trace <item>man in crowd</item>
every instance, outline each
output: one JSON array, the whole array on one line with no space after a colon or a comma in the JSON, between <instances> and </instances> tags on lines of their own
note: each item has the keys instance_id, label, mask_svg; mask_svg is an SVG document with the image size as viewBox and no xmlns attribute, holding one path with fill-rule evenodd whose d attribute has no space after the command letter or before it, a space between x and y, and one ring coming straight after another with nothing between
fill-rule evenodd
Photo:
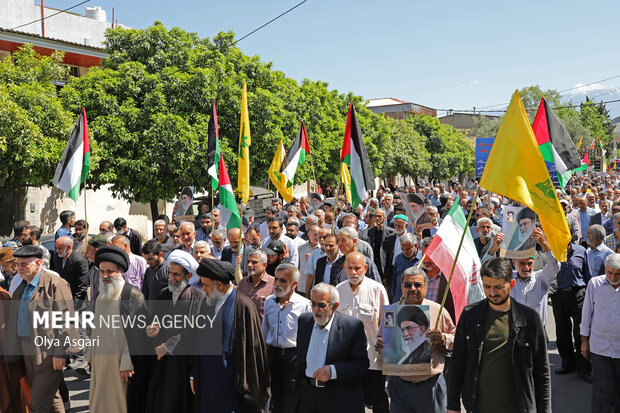
<instances>
[{"instance_id":1,"label":"man in crowd","mask_svg":"<svg viewBox=\"0 0 620 413\"><path fill-rule=\"evenodd\" d=\"M607 256L615 252L604 244L605 230L603 226L599 224L594 224L590 226L587 235L587 240L589 247L586 252L587 256L587 260L591 277L593 277L605 274L605 267L604 263Z\"/></svg>"},{"instance_id":2,"label":"man in crowd","mask_svg":"<svg viewBox=\"0 0 620 413\"><path fill-rule=\"evenodd\" d=\"M154 238L160 245L160 251L163 255L167 255L169 252L175 248L174 242L172 237L168 233L168 224L163 219L159 219L154 222Z\"/></svg>"},{"instance_id":3,"label":"man in crowd","mask_svg":"<svg viewBox=\"0 0 620 413\"><path fill-rule=\"evenodd\" d=\"M139 255L133 254L130 248L130 240L124 235L117 235L111 240L110 245L118 247L127 253L130 261L130 263L123 276L127 283L141 291L144 278L144 274L148 266L145 259L141 255L141 250Z\"/></svg>"},{"instance_id":4,"label":"man in crowd","mask_svg":"<svg viewBox=\"0 0 620 413\"><path fill-rule=\"evenodd\" d=\"M606 236L604 241L605 245L615 252L618 252L618 248L620 247L620 211L619 213L614 214L612 220L613 218L613 224L614 232L607 236Z\"/></svg>"},{"instance_id":5,"label":"man in crowd","mask_svg":"<svg viewBox=\"0 0 620 413\"><path fill-rule=\"evenodd\" d=\"M164 258L161 249L162 245L157 240L153 239L146 242L142 247L142 257L146 260L148 267L144 274L144 279L142 287L142 292L147 302L158 300L163 289L168 287L169 277L168 279L169 268L169 264Z\"/></svg>"},{"instance_id":6,"label":"man in crowd","mask_svg":"<svg viewBox=\"0 0 620 413\"><path fill-rule=\"evenodd\" d=\"M377 354L375 350L376 339L380 330L382 307L389 304L387 293L383 285L379 282L366 278L368 267L365 256L359 252L355 251L347 255L344 262L344 269L348 279L335 286L341 299L337 311L346 314L363 322L367 343L367 348L369 363L369 368L361 378L365 404L372 406L373 413L387 413L389 409L388 397L385 391L385 377L382 373L381 365L377 360Z\"/></svg>"},{"instance_id":7,"label":"man in crowd","mask_svg":"<svg viewBox=\"0 0 620 413\"><path fill-rule=\"evenodd\" d=\"M592 412L618 412L620 408L620 350L618 346L620 339L620 324L617 317L620 312L620 302L617 298L620 290L620 254L615 253L608 256L605 261L606 274L591 278L588 284L584 301L580 328L581 336L581 353L583 358L591 360L593 377L592 400Z\"/></svg>"},{"instance_id":8,"label":"man in crowd","mask_svg":"<svg viewBox=\"0 0 620 413\"><path fill-rule=\"evenodd\" d=\"M179 226L178 233L181 244L180 249L185 252L192 254L195 241L196 241L196 232L194 223L186 221Z\"/></svg>"},{"instance_id":9,"label":"man in crowd","mask_svg":"<svg viewBox=\"0 0 620 413\"><path fill-rule=\"evenodd\" d=\"M127 222L124 218L120 217L114 220L114 228L118 235L122 235L127 237L130 243L130 249L131 253L137 256L141 256L142 239L141 235L133 229L128 228Z\"/></svg>"},{"instance_id":10,"label":"man in crowd","mask_svg":"<svg viewBox=\"0 0 620 413\"><path fill-rule=\"evenodd\" d=\"M262 332L268 348L271 376L271 386L272 394L270 405L272 413L280 413L295 412L299 401L298 364L297 353L297 337L298 319L300 315L311 311L310 301L295 292L299 280L300 272L294 265L287 263L280 265L276 268L274 294L268 297L264 304L264 315L262 323Z\"/></svg>"},{"instance_id":11,"label":"man in crowd","mask_svg":"<svg viewBox=\"0 0 620 413\"><path fill-rule=\"evenodd\" d=\"M403 275L401 285L401 293L404 299L403 305L429 305L430 325L434 327L439 317L438 330L430 329L425 333L431 345L430 359L431 363L431 373L423 373L407 376L391 376L388 383L388 390L390 394L392 411L417 411L420 406L420 400L424 401L423 412L442 413L446 411L447 397L446 381L443 373L447 351L452 350L456 328L449 314L445 311L439 312L440 305L425 298L428 284L428 279L422 269L413 267L406 270ZM383 340L380 336L377 340L377 350L381 351L384 346Z\"/></svg>"},{"instance_id":12,"label":"man in crowd","mask_svg":"<svg viewBox=\"0 0 620 413\"><path fill-rule=\"evenodd\" d=\"M210 242L211 234L213 228L211 215L205 213L200 216L200 228L196 232L196 241L205 241Z\"/></svg>"},{"instance_id":13,"label":"man in crowd","mask_svg":"<svg viewBox=\"0 0 620 413\"><path fill-rule=\"evenodd\" d=\"M291 239L282 233L282 221L278 218L273 217L268 220L269 235L262 243L262 247L266 246L273 240L278 240L283 242L286 246L288 250L289 258L289 262L297 266L299 262L298 251L295 245Z\"/></svg>"},{"instance_id":14,"label":"man in crowd","mask_svg":"<svg viewBox=\"0 0 620 413\"><path fill-rule=\"evenodd\" d=\"M61 222L61 227L56 231L55 236L55 240L62 236L71 236L71 229L74 225L76 219L74 211L66 210L61 212L59 218Z\"/></svg>"},{"instance_id":15,"label":"man in crowd","mask_svg":"<svg viewBox=\"0 0 620 413\"><path fill-rule=\"evenodd\" d=\"M94 265L96 252L100 248L108 245L108 238L105 237L107 233L111 241L114 235L109 231L104 234L97 234L88 241L86 252L86 258L89 263L89 269L88 273L90 288L90 298L89 309L94 312L96 305L96 300L98 296L99 290L100 272L98 267Z\"/></svg>"},{"instance_id":16,"label":"man in crowd","mask_svg":"<svg viewBox=\"0 0 620 413\"><path fill-rule=\"evenodd\" d=\"M311 290L312 313L304 313L299 316L297 339L297 357L299 361L299 379L301 387L301 395L299 413L364 413L364 401L361 377L367 372L369 365L366 339L363 322L336 311L339 305L339 294L335 287L321 282ZM332 330L339 333L330 334Z\"/></svg>"},{"instance_id":17,"label":"man in crowd","mask_svg":"<svg viewBox=\"0 0 620 413\"><path fill-rule=\"evenodd\" d=\"M394 268L394 276L393 287L391 291L392 302L398 302L401 297L401 290L402 276L407 269L412 267L418 263L417 253L418 251L418 241L416 236L408 232L399 237L399 242L401 246L401 252L395 257Z\"/></svg>"},{"instance_id":18,"label":"man in crowd","mask_svg":"<svg viewBox=\"0 0 620 413\"><path fill-rule=\"evenodd\" d=\"M112 234L115 230L113 223L109 221L102 221L99 226L99 233L101 234L107 232L112 232Z\"/></svg>"},{"instance_id":19,"label":"man in crowd","mask_svg":"<svg viewBox=\"0 0 620 413\"><path fill-rule=\"evenodd\" d=\"M213 245L212 252L213 256L220 261L222 254L223 250L227 242L226 233L227 232L223 229L220 228L213 231L211 236L211 240Z\"/></svg>"},{"instance_id":20,"label":"man in crowd","mask_svg":"<svg viewBox=\"0 0 620 413\"><path fill-rule=\"evenodd\" d=\"M259 318L262 322L264 311L264 306L265 300L274 292L274 277L266 272L267 256L265 252L260 250L253 250L248 254L247 271L248 275L242 278L238 286L238 291L249 297L254 303L259 314Z\"/></svg>"},{"instance_id":21,"label":"man in crowd","mask_svg":"<svg viewBox=\"0 0 620 413\"><path fill-rule=\"evenodd\" d=\"M536 311L511 299L510 292L515 284L511 262L507 259L495 258L485 263L481 270L483 286L487 299L466 307L460 317L455 337L448 386L447 413L457 413L461 411L461 398L466 411L490 412L496 411L500 405L502 412L551 412L551 386L546 338L540 318Z\"/></svg>"},{"instance_id":22,"label":"man in crowd","mask_svg":"<svg viewBox=\"0 0 620 413\"><path fill-rule=\"evenodd\" d=\"M314 272L309 272L310 268L310 265L307 266L306 287L306 291L310 291L314 285L321 283L330 284L331 278L331 272L335 262L343 256L339 249L336 235L327 233L324 238L323 247L324 256L317 259L316 263L313 267ZM321 229L323 230L328 231L327 229Z\"/></svg>"},{"instance_id":23,"label":"man in crowd","mask_svg":"<svg viewBox=\"0 0 620 413\"><path fill-rule=\"evenodd\" d=\"M295 218L289 218L286 222L286 235L292 240L295 247L297 250L306 242L299 236L300 232L299 225L299 221Z\"/></svg>"},{"instance_id":24,"label":"man in crowd","mask_svg":"<svg viewBox=\"0 0 620 413\"><path fill-rule=\"evenodd\" d=\"M579 376L586 382L591 382L590 364L581 357L580 346L581 338L579 332L579 325L581 321L581 315L584 296L587 283L591 277L587 260L586 248L572 242L568 244L567 261L561 263L560 270L557 275L557 290L551 296L553 311L556 327L556 343L558 351L562 359L561 367L555 370L555 374L562 375L577 371Z\"/></svg>"},{"instance_id":25,"label":"man in crowd","mask_svg":"<svg viewBox=\"0 0 620 413\"><path fill-rule=\"evenodd\" d=\"M272 206L269 206L265 208L264 212L265 216L264 215L265 220L260 224L260 231L261 237L263 240L270 236L269 235L268 220L273 217L276 216L278 212L276 208Z\"/></svg>"},{"instance_id":26,"label":"man in crowd","mask_svg":"<svg viewBox=\"0 0 620 413\"><path fill-rule=\"evenodd\" d=\"M367 230L367 241L373 249L374 259L374 263L378 269L381 278L384 282L384 286L392 286L385 273L386 267L388 271L391 267L394 250L398 235L395 230L385 225L386 221L385 210L379 209L374 211L375 222L375 226Z\"/></svg>"},{"instance_id":27,"label":"man in crowd","mask_svg":"<svg viewBox=\"0 0 620 413\"><path fill-rule=\"evenodd\" d=\"M374 255L372 246L368 242L364 240L360 237L358 237L356 248L357 251L360 252L370 260L374 262ZM358 218L352 213L345 213L342 220L342 227L348 227L353 229L359 233L358 224Z\"/></svg>"},{"instance_id":28,"label":"man in crowd","mask_svg":"<svg viewBox=\"0 0 620 413\"><path fill-rule=\"evenodd\" d=\"M88 272L89 268L87 260L77 251L72 251L73 241L69 236L62 236L55 241L55 250L59 257L58 274L68 282L71 289L73 299L77 308L80 309L87 296L87 291L89 284Z\"/></svg>"},{"instance_id":29,"label":"man in crowd","mask_svg":"<svg viewBox=\"0 0 620 413\"><path fill-rule=\"evenodd\" d=\"M492 243L492 239L495 234L493 232L493 223L490 218L482 217L477 220L477 228L478 236L474 239L474 243L478 252L479 258L483 257L490 247Z\"/></svg>"},{"instance_id":30,"label":"man in crowd","mask_svg":"<svg viewBox=\"0 0 620 413\"><path fill-rule=\"evenodd\" d=\"M197 262L204 258L208 258L215 259L211 253L211 248L207 241L195 241L194 247L192 255Z\"/></svg>"},{"instance_id":31,"label":"man in crowd","mask_svg":"<svg viewBox=\"0 0 620 413\"><path fill-rule=\"evenodd\" d=\"M426 294L426 298L431 301L438 303L441 303L446 289L448 289L448 294L445 303L445 308L449 313L453 320L455 319L455 315L454 304L451 292L447 285L447 278L442 274L440 269L430 257L425 257L423 261L423 267L429 280ZM428 245L429 247L432 238L424 238L421 243L422 253L423 255Z\"/></svg>"},{"instance_id":32,"label":"man in crowd","mask_svg":"<svg viewBox=\"0 0 620 413\"><path fill-rule=\"evenodd\" d=\"M320 228L316 225L311 225L307 231L308 240L298 249L299 263L298 267L302 275L298 281L297 290L302 296L305 296L306 288L306 274L305 270L308 262L313 251L320 250L319 239L319 234Z\"/></svg>"},{"instance_id":33,"label":"man in crowd","mask_svg":"<svg viewBox=\"0 0 620 413\"><path fill-rule=\"evenodd\" d=\"M252 224L247 230L244 237L245 241L245 245L254 249L260 249L261 243L261 235L260 230L257 224Z\"/></svg>"},{"instance_id":34,"label":"man in crowd","mask_svg":"<svg viewBox=\"0 0 620 413\"><path fill-rule=\"evenodd\" d=\"M233 228L228 231L227 240L228 238L228 245L223 248L222 254L220 259L231 263L236 268L237 259L241 258L240 268L243 275L247 273L248 254L254 249L246 246L243 241L244 239L240 236L242 231L238 228Z\"/></svg>"},{"instance_id":35,"label":"man in crowd","mask_svg":"<svg viewBox=\"0 0 620 413\"><path fill-rule=\"evenodd\" d=\"M348 279L344 267L344 262L345 258L349 253L358 252L357 249L358 234L356 230L352 228L346 227L340 230L337 236L338 247L342 255L332 266L330 273L330 285L336 285ZM378 270L374 263L368 257L364 256L365 261L368 266L366 273L366 276L376 281L381 282L381 278Z\"/></svg>"},{"instance_id":36,"label":"man in crowd","mask_svg":"<svg viewBox=\"0 0 620 413\"><path fill-rule=\"evenodd\" d=\"M73 251L77 251L84 257L85 255L86 247L90 238L88 235L88 225L86 221L82 219L76 221L74 229L75 233L73 241Z\"/></svg>"},{"instance_id":37,"label":"man in crowd","mask_svg":"<svg viewBox=\"0 0 620 413\"><path fill-rule=\"evenodd\" d=\"M0 287L5 288L9 294L12 294L21 282L21 277L19 277L17 269L17 263L15 258L13 255L13 249L10 247L4 247L0 249L0 268L1 272L0 274L3 279L0 283ZM16 282L13 282L14 278Z\"/></svg>"},{"instance_id":38,"label":"man in crowd","mask_svg":"<svg viewBox=\"0 0 620 413\"><path fill-rule=\"evenodd\" d=\"M101 412L142 412L145 404L145 395L148 387L149 373L148 365L144 362L145 358L137 355L139 348L143 351L146 337L145 333L124 325L123 328L107 328L102 325L96 332L99 341L89 348L87 355L91 368L89 399L90 411L94 413ZM115 246L106 246L98 249L95 255L95 264L99 269L101 278L95 313L95 321L103 318L120 317L137 320L138 316L147 317L148 311L142 293L124 280L123 273L129 269L130 261L128 253L124 250Z\"/></svg>"},{"instance_id":39,"label":"man in crowd","mask_svg":"<svg viewBox=\"0 0 620 413\"><path fill-rule=\"evenodd\" d=\"M511 298L518 302L536 310L540 316L544 327L547 320L548 292L560 269L560 265L552 254L550 246L545 236L540 228L533 228L532 237L541 247L545 255L546 263L542 270L534 271L534 256L522 259L513 259L513 265L516 269L514 276L515 282L515 287L510 291Z\"/></svg>"},{"instance_id":40,"label":"man in crowd","mask_svg":"<svg viewBox=\"0 0 620 413\"><path fill-rule=\"evenodd\" d=\"M27 243L24 245L33 245L39 247L43 252L43 265L45 269L50 269L51 262L51 255L49 250L40 243L42 232L40 227L33 225L28 227L30 233L30 237L28 241L24 241Z\"/></svg>"},{"instance_id":41,"label":"man in crowd","mask_svg":"<svg viewBox=\"0 0 620 413\"><path fill-rule=\"evenodd\" d=\"M596 212L593 208L588 207L586 197L580 197L577 202L580 222L580 226L582 237L584 237L588 230L590 225L590 219ZM586 240L582 238L581 243L582 246L587 247L587 243Z\"/></svg>"},{"instance_id":42,"label":"man in crowd","mask_svg":"<svg viewBox=\"0 0 620 413\"><path fill-rule=\"evenodd\" d=\"M51 325L38 325L35 329L33 320L34 312L51 310L65 312L72 316L74 307L70 287L66 281L42 267L42 252L38 247L30 245L21 247L13 253L22 282L15 291L12 297L14 305L10 307L8 321L6 325L6 343L4 343L3 359L7 362L23 361L28 383L31 389L29 411L35 413L46 413L50 411L63 412L64 406L58 390L62 377L66 357L75 353L78 349L65 339L77 340L78 334L75 328L65 326L61 320L62 328L51 328ZM53 343L58 339L58 344L47 350L42 346L36 345L35 337L45 337Z\"/></svg>"},{"instance_id":43,"label":"man in crowd","mask_svg":"<svg viewBox=\"0 0 620 413\"><path fill-rule=\"evenodd\" d=\"M207 305L215 305L215 314L221 319L222 329L222 352L218 355L200 355L196 360L190 385L196 397L200 412L260 412L265 406L269 397L270 374L267 351L261 330L261 325L255 304L245 294L239 294L231 283L235 278L234 269L230 263L211 259L202 259L196 272L200 277L203 291L207 294ZM213 340L210 329L204 329L200 337L202 347L204 341Z\"/></svg>"}]
</instances>

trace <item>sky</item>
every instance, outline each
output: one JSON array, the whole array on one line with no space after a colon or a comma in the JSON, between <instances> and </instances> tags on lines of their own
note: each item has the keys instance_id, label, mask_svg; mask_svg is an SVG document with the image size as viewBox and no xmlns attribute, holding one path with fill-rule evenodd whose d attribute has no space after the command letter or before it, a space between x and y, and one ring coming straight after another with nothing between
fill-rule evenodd
<instances>
[{"instance_id":1,"label":"sky","mask_svg":"<svg viewBox=\"0 0 620 413\"><path fill-rule=\"evenodd\" d=\"M544 89L564 90L595 82L590 86L574 89L570 93L620 86L620 55L618 51L620 3L616 0L587 2L570 0L558 1L427 1L307 0L301 6L236 45L246 54L259 56L298 82L305 78L327 82L331 88L343 93L350 91L367 99L392 97L439 109L472 110L508 102L515 89L538 84ZM73 12L84 13L85 6L102 6L111 20L113 6L119 23L135 28L146 28L159 19L167 28L176 27L210 38L221 31L233 30L238 39L303 0L241 0L215 1L177 0L91 0ZM76 4L80 0L45 0L45 6L63 9ZM597 81L619 76L606 82Z\"/></svg>"}]
</instances>

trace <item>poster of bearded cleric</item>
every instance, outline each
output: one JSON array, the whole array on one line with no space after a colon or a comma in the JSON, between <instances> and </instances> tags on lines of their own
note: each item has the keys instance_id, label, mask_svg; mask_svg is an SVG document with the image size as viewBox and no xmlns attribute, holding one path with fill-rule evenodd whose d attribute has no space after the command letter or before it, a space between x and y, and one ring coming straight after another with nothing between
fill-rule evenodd
<instances>
[{"instance_id":1,"label":"poster of bearded cleric","mask_svg":"<svg viewBox=\"0 0 620 413\"><path fill-rule=\"evenodd\" d=\"M504 210L502 225L502 231L504 237L500 246L500 257L516 259L521 259L531 257L535 254L536 241L531 236L532 232L536 225L536 215L531 209L524 207L506 206Z\"/></svg>"},{"instance_id":2,"label":"poster of bearded cleric","mask_svg":"<svg viewBox=\"0 0 620 413\"><path fill-rule=\"evenodd\" d=\"M388 375L401 375L430 373L431 365L431 346L426 334L430 326L429 306L423 305L388 305L383 307L382 318L382 336L385 345L381 353L383 374Z\"/></svg>"}]
</instances>

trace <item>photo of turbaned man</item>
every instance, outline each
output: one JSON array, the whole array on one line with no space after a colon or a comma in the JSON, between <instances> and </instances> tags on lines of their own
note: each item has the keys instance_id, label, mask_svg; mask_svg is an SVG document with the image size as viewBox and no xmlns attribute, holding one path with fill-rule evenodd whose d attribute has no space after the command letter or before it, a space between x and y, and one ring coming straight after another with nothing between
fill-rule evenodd
<instances>
[{"instance_id":1,"label":"photo of turbaned man","mask_svg":"<svg viewBox=\"0 0 620 413\"><path fill-rule=\"evenodd\" d=\"M385 346L381 354L382 358L383 373L387 375L397 375L418 373L430 370L431 354L431 346L426 334L430 327L429 307L424 305L390 305L382 307L385 320L383 320L382 336L385 343Z\"/></svg>"},{"instance_id":2,"label":"photo of turbaned man","mask_svg":"<svg viewBox=\"0 0 620 413\"><path fill-rule=\"evenodd\" d=\"M516 259L521 259L531 257L534 253L536 245L536 241L531 236L533 230L536 226L536 214L530 208L524 207L509 206L505 207L504 218L502 221L502 232L504 235L500 248L500 257Z\"/></svg>"}]
</instances>

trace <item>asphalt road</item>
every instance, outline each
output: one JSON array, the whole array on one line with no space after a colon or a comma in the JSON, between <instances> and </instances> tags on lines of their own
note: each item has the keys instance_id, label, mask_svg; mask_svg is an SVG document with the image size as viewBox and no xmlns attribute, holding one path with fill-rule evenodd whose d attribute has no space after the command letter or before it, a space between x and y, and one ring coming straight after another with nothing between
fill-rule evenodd
<instances>
[{"instance_id":1,"label":"asphalt road","mask_svg":"<svg viewBox=\"0 0 620 413\"><path fill-rule=\"evenodd\" d=\"M560 367L561 361L555 345L555 321L553 317L553 312L551 307L549 307L548 323L546 327L550 342L548 347L551 367L552 391L552 408L553 412L571 413L586 413L591 412L591 385L584 382L574 373L569 375L559 376L554 374L554 370ZM71 404L71 412L88 412L88 400L89 380L87 376L79 375L73 371L65 370L65 379L70 390ZM371 410L367 409L367 413L371 413Z\"/></svg>"}]
</instances>

